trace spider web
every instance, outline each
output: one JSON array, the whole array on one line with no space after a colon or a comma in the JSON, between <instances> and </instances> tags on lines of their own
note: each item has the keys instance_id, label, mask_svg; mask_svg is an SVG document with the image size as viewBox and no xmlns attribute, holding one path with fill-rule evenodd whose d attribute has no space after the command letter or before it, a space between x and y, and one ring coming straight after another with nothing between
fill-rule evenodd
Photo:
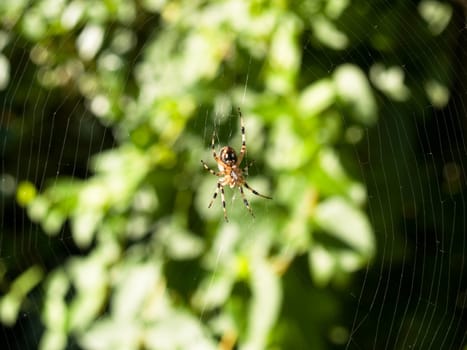
<instances>
[{"instance_id":1,"label":"spider web","mask_svg":"<svg viewBox=\"0 0 467 350\"><path fill-rule=\"evenodd\" d=\"M384 348L407 349L457 349L466 344L465 303L466 287L464 258L465 254L465 193L456 186L465 172L466 141L461 119L465 112L465 84L454 79L451 99L444 108L431 104L417 103L409 120L399 112L400 104L384 102L382 106L380 120L376 128L370 131L365 143L363 152L359 150L360 170L368 189L368 210L378 238L379 264L368 267L362 277L360 291L350 293L356 301L354 319L346 349ZM464 49L462 54L458 55L451 51L453 73L465 77L466 54ZM442 65L442 60L434 54L441 48L436 46L421 48L423 56L433 57L435 64ZM459 30L456 34L459 45L465 45L466 35L463 19L459 18ZM414 48L410 47L404 59L410 66L415 55ZM373 342L363 342L360 337L370 331L374 335ZM407 39L402 35L396 39L403 42ZM410 28L411 23L403 22L403 27ZM412 73L402 64L407 74ZM442 79L441 72L436 78Z\"/></svg>"},{"instance_id":2,"label":"spider web","mask_svg":"<svg viewBox=\"0 0 467 350\"><path fill-rule=\"evenodd\" d=\"M55 237L47 236L40 227L29 219L25 210L17 205L16 190L22 185L31 191L30 184L34 184L38 191L44 190L63 177L78 181L90 177L88 164L91 157L115 145L111 130L105 127L92 115L79 96L67 89L48 89L44 78L34 65L33 54L20 38L1 30L0 34L3 40L13 40L3 52L7 56L11 53L10 59L8 88L1 92L1 152L2 156L1 173L2 210L0 243L3 293L8 291L7 281L11 281L20 274L28 271L33 274L42 275L36 270L30 267L38 265L50 270L62 263L66 256L80 253L73 241L68 227L64 226ZM43 294L41 290L34 290L13 327L9 325L3 328L0 342L5 349L36 349L41 331L40 316ZM71 37L65 37L64 42L75 39Z\"/></svg>"},{"instance_id":3,"label":"spider web","mask_svg":"<svg viewBox=\"0 0 467 350\"><path fill-rule=\"evenodd\" d=\"M358 162L357 174L368 189L367 211L377 239L377 257L357 274L344 290L330 285L324 288L327 293L337 295L345 306L341 319L324 331L330 345L321 348L372 349L460 349L467 344L465 310L467 294L465 263L466 245L465 167L466 153L465 126L462 118L467 112L465 102L466 90L467 37L464 23L457 33L457 52L448 52L457 79L453 79L450 101L443 107L418 101L410 112L404 111L404 102L381 98L378 124L365 130L365 139L352 149ZM106 120L97 115L102 107L98 99L88 100L75 91L80 88L66 89L46 87L49 77L40 70L23 39L14 36L3 53L12 53L8 87L1 91L1 175L2 210L0 244L3 285L38 263L48 271L61 264L68 256L85 254L75 243L68 223L64 224L56 236L45 235L40 225L31 221L25 208L18 205L16 191L21 184L32 183L39 193L64 178L77 182L91 177L90 162L93 156L118 147L123 131L112 128ZM219 196L211 209L206 208L214 193L216 180L199 165L199 172L203 174L194 200L207 221L216 221L227 230L238 229L236 222L246 222L242 228L251 236L266 227L261 222L272 216L274 203L247 195L257 219L252 219L237 190L226 188L226 200L230 226L222 222L222 209ZM202 143L195 143L191 151L216 169L210 150L212 132L216 134L216 150L225 145L240 149L239 117L228 97L202 107L202 117L194 121L194 128L203 128ZM267 146L266 123L253 112L244 110L243 103L248 104L247 90L251 87L250 70L254 62L250 57L246 75L235 82L242 87L240 103L245 119L248 154L243 164L256 160L249 170L249 184L261 193L268 194L268 168L264 161ZM2 329L0 342L7 349L33 349L37 347L42 329L40 317L44 290L37 287L31 294L16 323ZM411 80L424 70L416 64L420 57L431 57L436 64L445 64L434 55L442 50L441 43L434 43L434 47L425 46L415 38L416 46L406 42L406 52L400 59L390 58ZM331 74L342 62L367 62L369 67L376 59L371 52L360 52L356 49L339 56L319 56L320 61L305 66L304 70L318 68ZM67 43L77 39L70 35L63 38L57 50L66 50ZM132 62L136 65L145 48L144 44ZM375 32L385 18L375 18ZM230 83L229 77L220 74L219 80ZM395 40L405 43L404 31ZM401 18L403 28L413 28ZM303 52L309 50L310 43L304 43ZM303 278L305 284L312 284L312 280ZM221 259L223 253L220 249L217 259ZM200 320L208 313L202 310Z\"/></svg>"}]
</instances>

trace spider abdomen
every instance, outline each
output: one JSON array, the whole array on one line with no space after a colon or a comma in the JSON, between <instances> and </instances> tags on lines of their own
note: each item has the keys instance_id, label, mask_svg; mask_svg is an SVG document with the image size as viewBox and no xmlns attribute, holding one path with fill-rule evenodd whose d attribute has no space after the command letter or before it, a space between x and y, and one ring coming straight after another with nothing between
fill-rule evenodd
<instances>
[{"instance_id":1,"label":"spider abdomen","mask_svg":"<svg viewBox=\"0 0 467 350\"><path fill-rule=\"evenodd\" d=\"M237 156L235 151L232 147L228 146L224 146L226 147L221 148L220 153L220 159L227 165L232 166L236 164L237 162Z\"/></svg>"},{"instance_id":2,"label":"spider abdomen","mask_svg":"<svg viewBox=\"0 0 467 350\"><path fill-rule=\"evenodd\" d=\"M220 179L220 183L224 186L229 185L231 189L232 188L236 186L242 186L244 183L244 178L242 174L238 168L231 168L229 167L224 171L225 175L224 177Z\"/></svg>"}]
</instances>

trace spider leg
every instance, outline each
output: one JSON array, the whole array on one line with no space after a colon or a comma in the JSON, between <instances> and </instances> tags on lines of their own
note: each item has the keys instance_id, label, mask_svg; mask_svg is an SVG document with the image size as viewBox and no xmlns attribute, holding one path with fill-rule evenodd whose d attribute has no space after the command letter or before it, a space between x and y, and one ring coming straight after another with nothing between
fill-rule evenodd
<instances>
[{"instance_id":1,"label":"spider leg","mask_svg":"<svg viewBox=\"0 0 467 350\"><path fill-rule=\"evenodd\" d=\"M268 199L272 199L273 198L259 193L248 185L245 181L244 183L244 186L248 189L254 194L261 197Z\"/></svg>"},{"instance_id":2,"label":"spider leg","mask_svg":"<svg viewBox=\"0 0 467 350\"><path fill-rule=\"evenodd\" d=\"M218 194L221 187L220 183L217 183L217 187L209 204L208 207L209 208L211 207Z\"/></svg>"},{"instance_id":3,"label":"spider leg","mask_svg":"<svg viewBox=\"0 0 467 350\"><path fill-rule=\"evenodd\" d=\"M242 144L240 152L237 163L237 165L241 164L241 163L246 152L246 140L244 122L243 117L240 108L238 108L238 113L240 117L241 130L242 140Z\"/></svg>"},{"instance_id":4,"label":"spider leg","mask_svg":"<svg viewBox=\"0 0 467 350\"><path fill-rule=\"evenodd\" d=\"M208 206L209 209L211 207L219 192L220 189L221 194L221 198L225 221L228 222L228 220L226 210L225 195L223 186L218 181L217 186L211 201Z\"/></svg>"},{"instance_id":5,"label":"spider leg","mask_svg":"<svg viewBox=\"0 0 467 350\"><path fill-rule=\"evenodd\" d=\"M217 162L221 161L220 160L216 153L215 148L215 132L214 130L212 137L211 145L212 153L213 156L216 161Z\"/></svg>"},{"instance_id":6,"label":"spider leg","mask_svg":"<svg viewBox=\"0 0 467 350\"><path fill-rule=\"evenodd\" d=\"M202 163L204 168L212 174L216 176L222 176L222 173L220 172L215 172L214 170L210 169L208 165L202 160L201 159L201 163Z\"/></svg>"},{"instance_id":7,"label":"spider leg","mask_svg":"<svg viewBox=\"0 0 467 350\"><path fill-rule=\"evenodd\" d=\"M249 211L252 216L255 217L255 216L249 204L248 200L247 200L243 190L243 187L239 186L238 188L239 188L243 201L245 205Z\"/></svg>"},{"instance_id":8,"label":"spider leg","mask_svg":"<svg viewBox=\"0 0 467 350\"><path fill-rule=\"evenodd\" d=\"M254 160L250 162L242 169L242 170L245 175L248 175L248 171L249 167L253 165L255 161Z\"/></svg>"},{"instance_id":9,"label":"spider leg","mask_svg":"<svg viewBox=\"0 0 467 350\"><path fill-rule=\"evenodd\" d=\"M224 187L220 184L218 182L218 187L220 187L221 193L222 206L223 210L224 216L225 221L228 222L227 214L226 209L226 204L225 200Z\"/></svg>"}]
</instances>

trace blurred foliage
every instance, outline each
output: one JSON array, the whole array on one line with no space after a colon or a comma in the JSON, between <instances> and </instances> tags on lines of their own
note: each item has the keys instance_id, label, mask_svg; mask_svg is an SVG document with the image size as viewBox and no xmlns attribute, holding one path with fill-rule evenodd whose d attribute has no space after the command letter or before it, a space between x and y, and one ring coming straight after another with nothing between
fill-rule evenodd
<instances>
[{"instance_id":1,"label":"blurred foliage","mask_svg":"<svg viewBox=\"0 0 467 350\"><path fill-rule=\"evenodd\" d=\"M4 237L0 243L7 258L0 260L2 288L6 291L0 300L0 321L12 327L22 309L41 318L32 334L24 338L25 346L47 350L70 349L329 349L354 342L367 349L375 341L372 333L351 339L354 298L362 287L354 284L354 272L367 268L376 255L377 230L393 238L379 237L396 261L404 254L403 239L396 227L402 215L398 208L401 193L392 191L384 157L395 157L397 149L383 154L363 176L361 159L371 155L362 140L371 145L370 132L391 118L399 120L421 105L443 108L448 104L454 74L449 68L454 44L452 24L453 9L450 4L427 0L412 4L339 0L291 1L141 1L23 0L0 3L0 81L2 108L3 182L3 208L16 223L5 221L2 225L27 238L17 244L14 237ZM249 195L256 218L251 218L238 197L226 189L229 223L223 222L220 202L207 209L217 181L200 165L200 158L214 165L209 149L211 133L217 131L216 144L238 147L240 143L238 106L245 116L248 153L257 162L250 168L251 186L274 197L271 202ZM368 192L383 187L387 191L367 213ZM419 170L417 161L401 156L400 163ZM385 266L385 254L376 256L375 266ZM428 183L432 174L427 170L417 182ZM407 119L402 126L409 128L414 119ZM424 197L421 190L413 201Z\"/></svg>"}]
</instances>

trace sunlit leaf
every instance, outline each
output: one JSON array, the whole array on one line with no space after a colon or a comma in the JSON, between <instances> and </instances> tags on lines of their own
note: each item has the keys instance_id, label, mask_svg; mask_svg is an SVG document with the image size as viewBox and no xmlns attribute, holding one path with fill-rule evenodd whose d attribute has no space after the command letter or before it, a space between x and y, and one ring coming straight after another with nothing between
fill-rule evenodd
<instances>
[{"instance_id":1,"label":"sunlit leaf","mask_svg":"<svg viewBox=\"0 0 467 350\"><path fill-rule=\"evenodd\" d=\"M311 116L315 116L322 112L331 106L335 100L335 89L334 85L331 80L327 79L323 79L312 84L305 88L302 93L299 99L299 106L301 114L301 117L306 118Z\"/></svg>"},{"instance_id":2,"label":"sunlit leaf","mask_svg":"<svg viewBox=\"0 0 467 350\"><path fill-rule=\"evenodd\" d=\"M55 235L59 232L63 225L66 219L65 213L58 209L51 209L42 221L42 227L45 232L50 235Z\"/></svg>"},{"instance_id":3,"label":"sunlit leaf","mask_svg":"<svg viewBox=\"0 0 467 350\"><path fill-rule=\"evenodd\" d=\"M375 244L372 230L369 222L366 216L358 209L342 198L336 197L332 197L318 204L315 213L315 218L316 224L328 234L333 236L341 241L364 256L370 257L374 254Z\"/></svg>"},{"instance_id":4,"label":"sunlit leaf","mask_svg":"<svg viewBox=\"0 0 467 350\"><path fill-rule=\"evenodd\" d=\"M308 158L310 151L306 146L302 139L296 130L294 130L294 125L289 116L284 116L277 119L273 129L271 133L273 142L271 146L266 151L266 158L271 167L277 169L294 169L299 167L305 163ZM293 154L293 156L288 156Z\"/></svg>"},{"instance_id":5,"label":"sunlit leaf","mask_svg":"<svg viewBox=\"0 0 467 350\"><path fill-rule=\"evenodd\" d=\"M425 83L424 87L427 95L432 105L438 108L444 108L449 101L450 97L450 92L446 86L440 82L436 80L430 80Z\"/></svg>"},{"instance_id":6,"label":"sunlit leaf","mask_svg":"<svg viewBox=\"0 0 467 350\"><path fill-rule=\"evenodd\" d=\"M188 350L211 350L218 349L218 344L210 337L208 332L203 328L198 319L182 311L178 311L171 314L162 322L157 323L148 328L147 336L145 340L146 347L150 349L159 350L185 349Z\"/></svg>"},{"instance_id":7,"label":"sunlit leaf","mask_svg":"<svg viewBox=\"0 0 467 350\"><path fill-rule=\"evenodd\" d=\"M45 339L45 344L49 341L62 339L57 335L66 333L68 317L68 309L65 300L66 293L68 292L69 286L69 281L64 271L60 269L51 273L47 281L46 297L44 307L41 315L44 323L47 328L48 332L52 332L48 335L52 339Z\"/></svg>"},{"instance_id":8,"label":"sunlit leaf","mask_svg":"<svg viewBox=\"0 0 467 350\"><path fill-rule=\"evenodd\" d=\"M10 78L10 64L8 59L4 55L0 54L0 90L1 90L5 89L9 82Z\"/></svg>"},{"instance_id":9,"label":"sunlit leaf","mask_svg":"<svg viewBox=\"0 0 467 350\"><path fill-rule=\"evenodd\" d=\"M405 101L410 95L410 91L404 82L404 71L399 67L394 66L385 68L381 63L377 63L371 67L370 72L370 76L373 83L384 93L390 98L397 101Z\"/></svg>"},{"instance_id":10,"label":"sunlit leaf","mask_svg":"<svg viewBox=\"0 0 467 350\"><path fill-rule=\"evenodd\" d=\"M310 250L308 254L308 260L309 266L313 279L318 286L324 286L329 283L333 276L335 272L336 264L334 256L327 250L321 245L315 244Z\"/></svg>"},{"instance_id":11,"label":"sunlit leaf","mask_svg":"<svg viewBox=\"0 0 467 350\"><path fill-rule=\"evenodd\" d=\"M282 296L280 282L278 277L271 268L265 262L258 259L252 262L251 271L251 278L250 283L253 294L249 311L248 326L245 343L239 348L247 350L264 349L270 332L278 315L280 305Z\"/></svg>"},{"instance_id":12,"label":"sunlit leaf","mask_svg":"<svg viewBox=\"0 0 467 350\"><path fill-rule=\"evenodd\" d=\"M41 38L45 35L47 28L46 21L42 14L36 9L26 12L25 16L22 22L22 29L25 35L31 39L36 40Z\"/></svg>"},{"instance_id":13,"label":"sunlit leaf","mask_svg":"<svg viewBox=\"0 0 467 350\"><path fill-rule=\"evenodd\" d=\"M329 148L323 148L317 156L317 165L313 170L311 177L314 183L319 189L321 193L330 196L337 195L344 196L360 206L366 202L366 192L363 186L350 178L342 164L336 152Z\"/></svg>"},{"instance_id":14,"label":"sunlit leaf","mask_svg":"<svg viewBox=\"0 0 467 350\"><path fill-rule=\"evenodd\" d=\"M46 330L41 338L39 345L39 350L62 350L66 349L67 340L67 336L65 332L54 331Z\"/></svg>"},{"instance_id":15,"label":"sunlit leaf","mask_svg":"<svg viewBox=\"0 0 467 350\"><path fill-rule=\"evenodd\" d=\"M191 259L200 255L204 249L204 244L202 240L191 233L181 228L174 225L174 227L166 227L158 232L158 237L165 246L166 247L168 256L176 260L181 259Z\"/></svg>"},{"instance_id":16,"label":"sunlit leaf","mask_svg":"<svg viewBox=\"0 0 467 350\"><path fill-rule=\"evenodd\" d=\"M281 22L273 35L269 57L269 64L270 68L266 80L267 85L270 89L279 93L284 93L292 89L299 65L300 57L300 52L297 41L297 33L301 23L295 18L291 16L281 16L280 19Z\"/></svg>"},{"instance_id":17,"label":"sunlit leaf","mask_svg":"<svg viewBox=\"0 0 467 350\"><path fill-rule=\"evenodd\" d=\"M136 322L127 322L123 320L116 321L108 318L103 318L97 322L85 333L79 337L79 343L85 348L91 350L138 350L139 348L140 337L139 326Z\"/></svg>"},{"instance_id":18,"label":"sunlit leaf","mask_svg":"<svg viewBox=\"0 0 467 350\"><path fill-rule=\"evenodd\" d=\"M221 307L226 302L230 295L234 282L233 276L222 271L218 271L212 276L210 276L203 280L193 297L193 303L197 309L206 311L211 310L217 307Z\"/></svg>"},{"instance_id":19,"label":"sunlit leaf","mask_svg":"<svg viewBox=\"0 0 467 350\"><path fill-rule=\"evenodd\" d=\"M308 255L308 261L311 274L314 282L319 286L324 287L329 284L331 280L338 277L340 273L352 273L363 267L368 261L368 256L364 255L357 251L348 248L338 247L334 245L327 245L324 243L315 243L310 248Z\"/></svg>"},{"instance_id":20,"label":"sunlit leaf","mask_svg":"<svg viewBox=\"0 0 467 350\"><path fill-rule=\"evenodd\" d=\"M37 194L36 188L35 187L32 183L28 182L22 182L18 184L17 193L17 200L20 205L25 206L26 206L34 200Z\"/></svg>"},{"instance_id":21,"label":"sunlit leaf","mask_svg":"<svg viewBox=\"0 0 467 350\"><path fill-rule=\"evenodd\" d=\"M312 19L311 23L313 28L313 33L315 37L319 40L321 44L336 50L341 50L347 47L349 43L346 33L341 31L337 28L333 22L329 21L326 17L322 16L317 16Z\"/></svg>"},{"instance_id":22,"label":"sunlit leaf","mask_svg":"<svg viewBox=\"0 0 467 350\"><path fill-rule=\"evenodd\" d=\"M93 58L97 53L101 47L104 37L104 31L102 27L97 25L88 25L83 29L78 38L76 43L78 51L83 60L89 60Z\"/></svg>"},{"instance_id":23,"label":"sunlit leaf","mask_svg":"<svg viewBox=\"0 0 467 350\"><path fill-rule=\"evenodd\" d=\"M369 125L373 124L377 118L377 105L367 78L360 68L351 64L343 64L334 72L334 79L337 91L339 97L350 110L351 114L356 121Z\"/></svg>"},{"instance_id":24,"label":"sunlit leaf","mask_svg":"<svg viewBox=\"0 0 467 350\"><path fill-rule=\"evenodd\" d=\"M61 24L64 28L69 29L75 27L83 15L85 10L85 6L83 2L75 0L70 2L65 8L62 13L61 18Z\"/></svg>"},{"instance_id":25,"label":"sunlit leaf","mask_svg":"<svg viewBox=\"0 0 467 350\"><path fill-rule=\"evenodd\" d=\"M69 306L69 318L68 320L70 329L75 330L81 330L89 327L100 313L104 304L106 295L106 291L103 287L102 289L86 290L78 292L73 299Z\"/></svg>"},{"instance_id":26,"label":"sunlit leaf","mask_svg":"<svg viewBox=\"0 0 467 350\"><path fill-rule=\"evenodd\" d=\"M116 290L112 302L112 310L115 318L129 321L136 318L143 312L147 299L156 288L158 283L162 283L160 280L160 267L150 264L139 264L132 266L128 266L123 269L118 277Z\"/></svg>"},{"instance_id":27,"label":"sunlit leaf","mask_svg":"<svg viewBox=\"0 0 467 350\"><path fill-rule=\"evenodd\" d=\"M28 210L28 214L32 220L36 221L40 221L43 220L47 213L49 209L49 202L42 196L36 196L34 200L30 203L27 210Z\"/></svg>"},{"instance_id":28,"label":"sunlit leaf","mask_svg":"<svg viewBox=\"0 0 467 350\"><path fill-rule=\"evenodd\" d=\"M428 0L424 0L419 3L418 8L419 13L422 17L427 23L429 29L433 35L439 35L446 28L450 21L452 16L453 10L451 4L443 2L437 1Z\"/></svg>"},{"instance_id":29,"label":"sunlit leaf","mask_svg":"<svg viewBox=\"0 0 467 350\"><path fill-rule=\"evenodd\" d=\"M0 318L1 322L9 326L13 326L17 319L21 304L21 300L16 296L11 294L7 294L0 299Z\"/></svg>"},{"instance_id":30,"label":"sunlit leaf","mask_svg":"<svg viewBox=\"0 0 467 350\"><path fill-rule=\"evenodd\" d=\"M349 0L329 0L326 5L325 12L330 18L337 19L345 10L351 3L351 1Z\"/></svg>"},{"instance_id":31,"label":"sunlit leaf","mask_svg":"<svg viewBox=\"0 0 467 350\"><path fill-rule=\"evenodd\" d=\"M74 215L71 221L71 225L73 233L74 240L79 247L88 247L91 243L97 228L102 218L103 214L97 210L92 211L87 211L78 213Z\"/></svg>"}]
</instances>

